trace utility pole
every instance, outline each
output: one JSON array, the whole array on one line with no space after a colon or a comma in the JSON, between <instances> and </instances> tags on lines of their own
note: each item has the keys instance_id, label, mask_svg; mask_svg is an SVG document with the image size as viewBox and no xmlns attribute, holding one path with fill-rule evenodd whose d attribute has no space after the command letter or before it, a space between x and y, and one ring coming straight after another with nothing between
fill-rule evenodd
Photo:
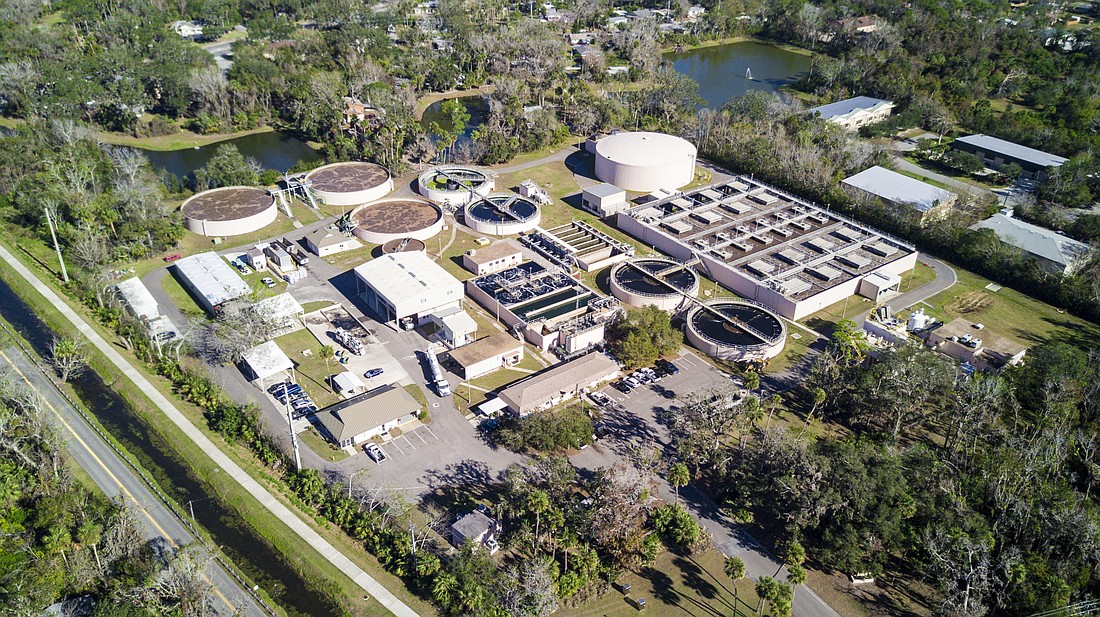
<instances>
[{"instance_id":1,"label":"utility pole","mask_svg":"<svg viewBox=\"0 0 1100 617\"><path fill-rule=\"evenodd\" d=\"M50 212L49 207L44 207L44 211L46 216L51 233L51 235L59 261L64 283L69 283L69 279L60 247L57 239L55 229Z\"/></svg>"},{"instance_id":2,"label":"utility pole","mask_svg":"<svg viewBox=\"0 0 1100 617\"><path fill-rule=\"evenodd\" d=\"M293 429L287 382L284 381L283 386L285 405L286 415L288 423L288 429L290 434L295 460L297 471L301 471L302 466L301 462L299 444L295 433Z\"/></svg>"}]
</instances>

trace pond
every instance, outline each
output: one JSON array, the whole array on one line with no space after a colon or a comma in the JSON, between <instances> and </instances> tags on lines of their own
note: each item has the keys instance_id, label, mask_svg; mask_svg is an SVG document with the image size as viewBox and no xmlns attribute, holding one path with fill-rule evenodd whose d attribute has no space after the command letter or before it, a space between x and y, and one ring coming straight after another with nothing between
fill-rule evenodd
<instances>
[{"instance_id":1,"label":"pond","mask_svg":"<svg viewBox=\"0 0 1100 617\"><path fill-rule=\"evenodd\" d=\"M320 154L306 143L288 135L277 132L267 132L244 136L195 148L166 151L141 150L155 168L164 170L182 179L193 177L194 172L206 164L214 155L218 147L224 144L231 144L237 147L244 156L254 158L263 169L272 169L284 172L300 162L312 162L320 160Z\"/></svg>"},{"instance_id":2,"label":"pond","mask_svg":"<svg viewBox=\"0 0 1100 617\"><path fill-rule=\"evenodd\" d=\"M489 106L487 98L481 95L463 96L456 99L464 105L470 117L463 132L459 137L457 143L472 141L472 132L486 122L489 112ZM421 124L427 130L433 122L438 123L442 129L448 131L452 129L449 119L442 113L441 108L443 101L437 101L427 107L422 117Z\"/></svg>"},{"instance_id":3,"label":"pond","mask_svg":"<svg viewBox=\"0 0 1100 617\"><path fill-rule=\"evenodd\" d=\"M746 41L665 54L664 59L671 63L676 71L693 79L699 84L698 94L706 101L701 107L719 108L732 98L742 96L751 90L761 90L767 92L777 92L781 86L797 81L809 71L811 60L810 56L789 51L776 46L757 42Z\"/></svg>"}]
</instances>

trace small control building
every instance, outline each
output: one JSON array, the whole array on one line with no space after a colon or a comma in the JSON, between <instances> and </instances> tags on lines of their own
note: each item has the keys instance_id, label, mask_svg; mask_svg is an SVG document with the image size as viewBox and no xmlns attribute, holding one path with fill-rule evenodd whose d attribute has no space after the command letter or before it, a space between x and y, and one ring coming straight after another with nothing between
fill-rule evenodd
<instances>
[{"instance_id":1,"label":"small control building","mask_svg":"<svg viewBox=\"0 0 1100 617\"><path fill-rule=\"evenodd\" d=\"M360 247L361 243L355 238L326 228L321 228L312 232L305 237L306 246L312 252L320 257L326 256Z\"/></svg>"},{"instance_id":2,"label":"small control building","mask_svg":"<svg viewBox=\"0 0 1100 617\"><path fill-rule=\"evenodd\" d=\"M507 332L500 332L450 351L450 357L457 366L459 374L465 379L473 379L490 373L501 368L513 366L519 363L524 357L524 345L522 341L518 340Z\"/></svg>"},{"instance_id":3,"label":"small control building","mask_svg":"<svg viewBox=\"0 0 1100 617\"><path fill-rule=\"evenodd\" d=\"M523 417L540 410L548 409L588 391L618 376L620 371L618 364L603 353L593 352L555 366L547 370L515 383L502 391L499 396L511 412Z\"/></svg>"},{"instance_id":4,"label":"small control building","mask_svg":"<svg viewBox=\"0 0 1100 617\"><path fill-rule=\"evenodd\" d=\"M602 183L595 186L587 188L582 191L581 205L582 209L602 217L612 216L629 207L626 197L626 191L614 185L606 183Z\"/></svg>"},{"instance_id":5,"label":"small control building","mask_svg":"<svg viewBox=\"0 0 1100 617\"><path fill-rule=\"evenodd\" d=\"M523 261L522 249L514 240L508 239L494 243L488 247L468 250L463 256L463 264L466 269L479 276L503 271L518 265Z\"/></svg>"}]
</instances>

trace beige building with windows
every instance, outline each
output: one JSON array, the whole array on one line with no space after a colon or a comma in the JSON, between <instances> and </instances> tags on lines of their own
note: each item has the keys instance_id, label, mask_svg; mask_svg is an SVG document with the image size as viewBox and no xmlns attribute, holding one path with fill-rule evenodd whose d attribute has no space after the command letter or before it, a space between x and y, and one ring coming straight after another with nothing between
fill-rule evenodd
<instances>
[{"instance_id":1,"label":"beige building with windows","mask_svg":"<svg viewBox=\"0 0 1100 617\"><path fill-rule=\"evenodd\" d=\"M538 411L548 409L588 391L619 375L620 369L616 362L603 353L593 352L556 366L550 369L515 383L502 391L499 397L512 412L522 417Z\"/></svg>"},{"instance_id":2,"label":"beige building with windows","mask_svg":"<svg viewBox=\"0 0 1100 617\"><path fill-rule=\"evenodd\" d=\"M506 332L500 332L450 351L450 357L457 366L462 377L467 380L488 374L498 369L513 366L519 363L524 358L524 343Z\"/></svg>"},{"instance_id":3,"label":"beige building with windows","mask_svg":"<svg viewBox=\"0 0 1100 617\"><path fill-rule=\"evenodd\" d=\"M499 241L487 247L468 250L463 256L463 264L466 269L479 276L503 271L520 264L523 260L522 249L515 241L509 239Z\"/></svg>"}]
</instances>

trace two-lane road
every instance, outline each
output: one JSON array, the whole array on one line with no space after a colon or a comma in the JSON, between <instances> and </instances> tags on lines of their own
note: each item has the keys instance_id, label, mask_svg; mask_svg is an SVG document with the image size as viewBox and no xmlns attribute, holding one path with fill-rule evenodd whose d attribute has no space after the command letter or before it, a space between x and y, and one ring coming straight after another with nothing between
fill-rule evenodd
<instances>
[{"instance_id":1,"label":"two-lane road","mask_svg":"<svg viewBox=\"0 0 1100 617\"><path fill-rule=\"evenodd\" d=\"M160 500L137 474L103 439L72 406L48 379L16 348L0 349L0 370L10 368L18 379L34 389L39 395L65 437L68 450L76 463L84 469L105 494L118 497L131 507L143 529L147 540L165 542L174 550L193 543L197 545L196 538L177 516ZM211 559L204 577L212 585L214 609L221 615L242 615L250 617L264 617L271 615L216 561ZM209 554L200 547L200 553L204 558Z\"/></svg>"}]
</instances>

